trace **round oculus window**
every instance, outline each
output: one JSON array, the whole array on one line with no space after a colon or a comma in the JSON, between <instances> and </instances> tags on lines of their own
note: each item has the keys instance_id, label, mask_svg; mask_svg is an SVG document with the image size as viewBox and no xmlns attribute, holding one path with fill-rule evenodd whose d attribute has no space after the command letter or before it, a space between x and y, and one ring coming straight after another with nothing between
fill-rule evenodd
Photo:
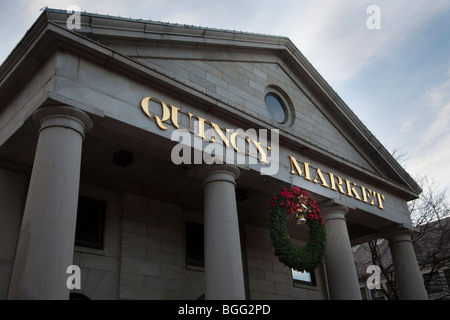
<instances>
[{"instance_id":1,"label":"round oculus window","mask_svg":"<svg viewBox=\"0 0 450 320\"><path fill-rule=\"evenodd\" d=\"M273 93L268 93L265 98L265 103L268 110L273 119L277 122L281 124L285 123L287 119L286 107L285 106L281 98L275 94Z\"/></svg>"}]
</instances>

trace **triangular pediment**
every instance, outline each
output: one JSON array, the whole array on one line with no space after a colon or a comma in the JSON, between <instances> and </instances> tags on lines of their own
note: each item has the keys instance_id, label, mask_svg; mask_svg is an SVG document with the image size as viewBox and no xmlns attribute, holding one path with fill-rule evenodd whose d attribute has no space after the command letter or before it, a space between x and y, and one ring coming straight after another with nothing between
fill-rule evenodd
<instances>
[{"instance_id":1,"label":"triangular pediment","mask_svg":"<svg viewBox=\"0 0 450 320\"><path fill-rule=\"evenodd\" d=\"M295 70L295 66L288 64L279 52L265 50L258 46L252 50L248 46L240 47L230 47L227 39L221 44L219 40L209 44L195 42L192 38L192 30L186 30L186 39L182 39L182 32L178 30L176 44L172 38L166 42L158 40L155 44L153 40L135 41L135 39L98 36L92 37L97 41L170 78L176 80L193 89L207 94L215 100L220 101L266 124L267 128L277 128L287 131L295 140L341 159L362 169L381 176L389 175L358 146L358 142L353 140L352 128L345 128L336 114L320 101L316 93L312 92L307 81L299 76L299 70ZM272 118L265 105L264 99L270 87L283 91L291 103L294 120L292 126L279 126ZM216 31L222 33L230 33L227 31ZM179 44L184 41L185 46Z\"/></svg>"},{"instance_id":2,"label":"triangular pediment","mask_svg":"<svg viewBox=\"0 0 450 320\"><path fill-rule=\"evenodd\" d=\"M421 190L414 181L367 129L304 57L288 38L189 26L113 17L84 13L81 17L81 28L67 32L66 22L69 15L64 11L47 9L40 19L60 28L66 42L63 49L83 51L83 46L75 45L71 48L67 43L80 41L76 38L92 41L85 47L92 56L96 51L111 61L117 60L116 67L127 65L128 71L135 67L140 76L150 73L153 78L157 77L162 82L175 82L187 88L190 94L207 97L209 101L216 101L235 109L238 115L267 128L279 128L292 146L312 150L319 156L331 159L338 159L361 172L393 182L413 197ZM289 99L292 122L288 125L280 126L271 116L265 105L264 99L270 87L280 91Z\"/></svg>"},{"instance_id":3,"label":"triangular pediment","mask_svg":"<svg viewBox=\"0 0 450 320\"><path fill-rule=\"evenodd\" d=\"M257 118L271 128L277 128L289 132L294 139L303 144L307 144L338 157L346 161L377 174L382 174L382 171L371 164L352 141L349 132L344 132L333 123L338 119L334 119L332 114L324 114L322 106L312 101L302 89L306 90L304 84L300 83L285 70L285 66L280 65L275 55L272 62L252 62L239 60L239 53L230 54L227 61L213 60L146 58L134 57L139 61L146 65L180 81L193 88L204 90L215 99L224 102L251 117ZM265 96L272 87L284 92L291 103L293 120L290 126L280 126L271 116L265 105ZM237 61L230 61L234 55Z\"/></svg>"}]
</instances>

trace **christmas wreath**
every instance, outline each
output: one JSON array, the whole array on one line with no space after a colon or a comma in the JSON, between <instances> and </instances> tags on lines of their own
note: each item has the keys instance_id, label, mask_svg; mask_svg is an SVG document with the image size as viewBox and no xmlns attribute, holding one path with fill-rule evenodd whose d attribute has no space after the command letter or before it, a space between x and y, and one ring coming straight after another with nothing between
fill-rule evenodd
<instances>
[{"instance_id":1,"label":"christmas wreath","mask_svg":"<svg viewBox=\"0 0 450 320\"><path fill-rule=\"evenodd\" d=\"M283 264L295 270L300 271L312 272L320 264L325 250L326 240L324 221L316 202L307 191L302 190L298 187L294 186L289 189L284 188L272 199L269 219L270 237L275 250L275 254ZM302 247L297 247L291 240L287 228L287 217L292 215L298 224L307 224L309 228L309 239L306 245Z\"/></svg>"}]
</instances>

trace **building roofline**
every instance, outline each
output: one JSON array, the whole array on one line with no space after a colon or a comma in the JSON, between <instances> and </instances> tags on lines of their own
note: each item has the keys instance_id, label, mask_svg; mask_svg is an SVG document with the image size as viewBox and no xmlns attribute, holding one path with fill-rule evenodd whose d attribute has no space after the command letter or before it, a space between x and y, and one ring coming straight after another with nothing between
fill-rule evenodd
<instances>
[{"instance_id":1,"label":"building roofline","mask_svg":"<svg viewBox=\"0 0 450 320\"><path fill-rule=\"evenodd\" d=\"M357 133L359 144L370 152L377 162L384 163L383 167L405 184L383 176L382 178L393 183L401 188L403 193L409 194L408 201L417 198L421 191L418 185L400 165L345 103L292 42L289 38L285 37L238 31L199 27L147 20L126 18L90 13L81 13L82 27L79 31L74 30L73 33L84 36L89 41L94 42L91 37L96 36L114 37L114 32L123 31L127 33L119 37L138 40L169 41L209 45L221 45L263 50L271 50L282 55L304 79L309 79L308 84L321 98L326 106L332 109L334 115L348 127L354 128ZM17 66L22 63L28 52L33 45L42 35L44 29L50 30L49 25L61 27L65 26L67 19L71 14L64 10L46 8L0 67L0 87ZM102 47L107 48L104 44L99 43ZM26 63L32 64L32 60Z\"/></svg>"},{"instance_id":2,"label":"building roofline","mask_svg":"<svg viewBox=\"0 0 450 320\"><path fill-rule=\"evenodd\" d=\"M210 27L199 26L184 24L169 22L158 21L149 19L144 19L128 18L119 16L115 16L107 14L102 14L87 12L85 11L80 13L85 16L102 18L125 21L134 22L145 23L164 26L180 27L193 29L204 30L208 30L236 34L236 33L253 36L258 36L272 38L277 38L289 40L289 38L285 36L253 32L236 30L227 29ZM49 12L66 14L70 14L67 10L52 8L45 7L44 11Z\"/></svg>"}]
</instances>

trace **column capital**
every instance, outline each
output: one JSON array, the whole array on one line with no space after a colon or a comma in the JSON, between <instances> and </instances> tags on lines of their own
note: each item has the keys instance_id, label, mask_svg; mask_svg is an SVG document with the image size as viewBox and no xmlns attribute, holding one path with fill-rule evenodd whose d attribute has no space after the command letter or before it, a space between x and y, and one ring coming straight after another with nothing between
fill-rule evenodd
<instances>
[{"instance_id":1,"label":"column capital","mask_svg":"<svg viewBox=\"0 0 450 320\"><path fill-rule=\"evenodd\" d=\"M342 201L338 199L331 199L321 204L321 212L323 216L325 221L327 221L335 219L340 219L346 221L345 216L349 211L350 209L354 209L354 207L350 206Z\"/></svg>"},{"instance_id":2,"label":"column capital","mask_svg":"<svg viewBox=\"0 0 450 320\"><path fill-rule=\"evenodd\" d=\"M216 181L226 181L236 184L235 180L240 176L240 170L236 166L223 164L217 164L211 165L204 166L198 169L196 176L203 181L203 186L211 182Z\"/></svg>"},{"instance_id":3,"label":"column capital","mask_svg":"<svg viewBox=\"0 0 450 320\"><path fill-rule=\"evenodd\" d=\"M412 242L411 238L415 231L413 229L407 228L401 225L396 227L385 230L381 233L381 236L386 239L389 243L389 245L391 245L398 242Z\"/></svg>"},{"instance_id":4,"label":"column capital","mask_svg":"<svg viewBox=\"0 0 450 320\"><path fill-rule=\"evenodd\" d=\"M42 107L36 110L33 115L33 119L36 124L39 128L39 132L47 128L52 127L63 127L68 128L74 130L80 134L84 137L84 133L89 131L93 127L93 122L91 118L88 114L81 110L76 108L64 105L58 106L52 106Z\"/></svg>"}]
</instances>

